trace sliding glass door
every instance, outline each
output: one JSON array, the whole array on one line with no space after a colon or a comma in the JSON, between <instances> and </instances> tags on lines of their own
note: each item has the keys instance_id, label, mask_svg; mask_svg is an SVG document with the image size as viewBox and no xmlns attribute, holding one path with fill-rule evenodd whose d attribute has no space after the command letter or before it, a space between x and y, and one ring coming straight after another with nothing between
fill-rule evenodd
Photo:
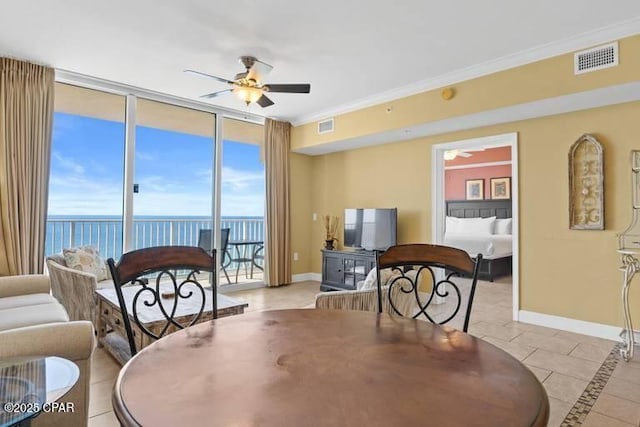
<instances>
[{"instance_id":1,"label":"sliding glass door","mask_svg":"<svg viewBox=\"0 0 640 427\"><path fill-rule=\"evenodd\" d=\"M135 154L133 189L133 221L132 250L152 246L173 245L199 246L200 230L212 230L213 219L215 114L209 113L138 98L136 105Z\"/></svg>"},{"instance_id":2,"label":"sliding glass door","mask_svg":"<svg viewBox=\"0 0 640 427\"><path fill-rule=\"evenodd\" d=\"M70 85L56 83L50 175L48 211L45 247L45 256L59 253L65 248L86 245L96 246L103 256L118 258L122 252L123 177L125 140L125 97Z\"/></svg>"},{"instance_id":3,"label":"sliding glass door","mask_svg":"<svg viewBox=\"0 0 640 427\"><path fill-rule=\"evenodd\" d=\"M216 118L215 114L139 98L116 95L95 90L57 83L56 89L46 242L46 255L60 253L65 248L90 245L96 247L102 256L118 259L124 251L159 245L199 245L200 229L212 230L214 206L214 157ZM127 135L127 119L135 129Z\"/></svg>"},{"instance_id":4,"label":"sliding glass door","mask_svg":"<svg viewBox=\"0 0 640 427\"><path fill-rule=\"evenodd\" d=\"M261 154L263 126L245 121L219 117L212 113L131 95L121 95L57 83L46 243L46 255L58 254L65 248L89 245L95 246L103 257L117 259L126 251L159 245L182 245L220 248L218 260L223 263L220 280L222 285L249 282L262 282L264 263L264 217L265 195L264 165Z\"/></svg>"},{"instance_id":5,"label":"sliding glass door","mask_svg":"<svg viewBox=\"0 0 640 427\"><path fill-rule=\"evenodd\" d=\"M264 163L261 157L261 148L264 135L263 126L257 124L225 118L223 122L222 163L221 174L221 219L222 237L228 236L224 266L225 278L221 277L221 283L232 284L263 281L264 257L264 242L265 178Z\"/></svg>"}]
</instances>

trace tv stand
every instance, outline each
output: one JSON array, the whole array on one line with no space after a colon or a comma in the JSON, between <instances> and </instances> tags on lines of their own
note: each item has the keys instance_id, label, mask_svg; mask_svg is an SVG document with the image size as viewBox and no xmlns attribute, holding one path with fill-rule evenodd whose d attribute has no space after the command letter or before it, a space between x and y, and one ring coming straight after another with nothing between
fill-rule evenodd
<instances>
[{"instance_id":1,"label":"tv stand","mask_svg":"<svg viewBox=\"0 0 640 427\"><path fill-rule=\"evenodd\" d=\"M320 287L321 291L344 290L355 290L358 282L365 279L370 270L374 269L376 264L375 252L362 249L354 250L330 250L322 249L322 281Z\"/></svg>"}]
</instances>

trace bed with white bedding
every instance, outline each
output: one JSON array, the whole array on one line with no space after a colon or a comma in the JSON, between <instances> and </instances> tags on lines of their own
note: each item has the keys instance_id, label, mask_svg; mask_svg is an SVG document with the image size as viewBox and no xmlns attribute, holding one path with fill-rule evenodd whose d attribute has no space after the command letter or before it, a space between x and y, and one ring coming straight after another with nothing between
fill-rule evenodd
<instances>
[{"instance_id":1,"label":"bed with white bedding","mask_svg":"<svg viewBox=\"0 0 640 427\"><path fill-rule=\"evenodd\" d=\"M493 281L497 277L512 274L512 233L511 200L480 200L446 201L447 214L443 244L465 250L474 258L480 253L483 257L479 275L481 279Z\"/></svg>"},{"instance_id":2,"label":"bed with white bedding","mask_svg":"<svg viewBox=\"0 0 640 427\"><path fill-rule=\"evenodd\" d=\"M482 254L484 259L493 259L512 255L512 235L471 235L456 233L445 233L443 244L462 249L474 257L478 254Z\"/></svg>"}]
</instances>

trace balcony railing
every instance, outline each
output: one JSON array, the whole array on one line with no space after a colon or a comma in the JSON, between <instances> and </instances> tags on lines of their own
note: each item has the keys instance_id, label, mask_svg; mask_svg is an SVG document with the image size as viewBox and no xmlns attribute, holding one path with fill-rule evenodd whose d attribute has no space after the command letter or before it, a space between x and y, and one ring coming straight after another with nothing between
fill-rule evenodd
<instances>
[{"instance_id":1,"label":"balcony railing","mask_svg":"<svg viewBox=\"0 0 640 427\"><path fill-rule=\"evenodd\" d=\"M118 259L122 254L122 219L103 217L88 218L76 217L57 217L47 219L47 231L45 249L45 255L49 255L62 252L63 248L91 245L95 246L103 257ZM198 246L199 229L212 229L212 220L205 218L141 218L134 219L133 230L133 250L152 246L177 245ZM230 228L230 240L264 240L264 218L223 217L221 221L221 228Z\"/></svg>"}]
</instances>

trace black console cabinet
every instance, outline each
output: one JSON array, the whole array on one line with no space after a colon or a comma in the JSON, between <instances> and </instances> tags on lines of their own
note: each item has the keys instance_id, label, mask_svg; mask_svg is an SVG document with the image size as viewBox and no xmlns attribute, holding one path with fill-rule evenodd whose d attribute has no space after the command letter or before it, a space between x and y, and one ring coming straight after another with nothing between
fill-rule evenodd
<instances>
[{"instance_id":1,"label":"black console cabinet","mask_svg":"<svg viewBox=\"0 0 640 427\"><path fill-rule=\"evenodd\" d=\"M322 266L322 280L320 289L323 291L336 290L355 290L357 282L365 279L369 271L374 268L376 263L374 251L346 251L330 250L322 249L322 255L323 259Z\"/></svg>"}]
</instances>

